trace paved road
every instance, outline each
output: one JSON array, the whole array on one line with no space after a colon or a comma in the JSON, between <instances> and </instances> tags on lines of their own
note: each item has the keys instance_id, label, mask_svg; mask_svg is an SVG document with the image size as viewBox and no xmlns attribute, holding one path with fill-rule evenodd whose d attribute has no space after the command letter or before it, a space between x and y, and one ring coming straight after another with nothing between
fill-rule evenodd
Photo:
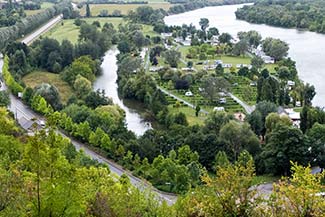
<instances>
[{"instance_id":1,"label":"paved road","mask_svg":"<svg viewBox=\"0 0 325 217\"><path fill-rule=\"evenodd\" d=\"M52 27L63 19L63 15L61 14L56 17L52 19L48 22L35 31L25 37L22 41L22 43L24 43L28 45L30 44L43 33L47 31Z\"/></svg>"},{"instance_id":2,"label":"paved road","mask_svg":"<svg viewBox=\"0 0 325 217\"><path fill-rule=\"evenodd\" d=\"M99 162L105 164L109 167L110 171L118 176L125 174L129 177L131 183L136 187L142 190L148 189L156 193L159 200L165 200L169 204L175 203L177 199L176 195L163 192L160 191L151 186L151 184L144 180L138 178L134 176L128 171L124 169L120 166L88 148L86 145L66 135L62 132L58 130L58 134L59 134L66 138L70 139L71 143L74 145L77 150L83 149L86 155ZM10 93L11 105L9 106L9 110L14 113L17 120L19 121L23 117L29 120L35 118L39 120L45 121L44 117L38 114L33 111L27 106L22 103L20 99L11 94ZM7 88L2 82L1 90L6 90ZM1 58L0 63L1 67L3 62ZM0 68L0 75L3 68Z\"/></svg>"},{"instance_id":3,"label":"paved road","mask_svg":"<svg viewBox=\"0 0 325 217\"><path fill-rule=\"evenodd\" d=\"M134 176L128 171L124 169L120 166L88 148L86 145L66 135L63 132L59 131L57 132L64 137L68 138L77 150L83 149L86 155L99 162L105 164L109 167L110 171L118 176L125 174L129 177L130 181L133 185L141 190L150 190L156 193L156 197L161 201L165 201L170 205L175 203L177 199L176 195L163 192L160 191L151 186L151 184L144 180L138 178ZM23 117L29 120L36 118L41 121L45 121L45 118L31 110L29 107L22 103L22 101L14 95L10 94L11 103L9 107L9 110L14 113L17 120L19 121ZM38 30L37 30L31 35L26 37L22 41L27 44L29 43L53 26L54 24L62 19L61 15L60 17L55 18L56 22L52 20L48 23L44 25ZM0 78L1 76L3 63L3 59L0 57ZM6 85L0 81L1 85L0 90L7 90ZM32 35L35 38L31 38Z\"/></svg>"},{"instance_id":4,"label":"paved road","mask_svg":"<svg viewBox=\"0 0 325 217\"><path fill-rule=\"evenodd\" d=\"M251 114L255 109L255 105L253 106L251 106L247 104L231 93L230 92L228 93L231 98L233 99L244 108L247 114Z\"/></svg>"}]
</instances>

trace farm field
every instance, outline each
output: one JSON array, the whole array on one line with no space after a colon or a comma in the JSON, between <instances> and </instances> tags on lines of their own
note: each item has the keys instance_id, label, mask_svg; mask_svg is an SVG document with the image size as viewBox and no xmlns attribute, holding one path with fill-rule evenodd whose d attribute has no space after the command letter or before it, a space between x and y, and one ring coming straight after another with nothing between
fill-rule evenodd
<instances>
[{"instance_id":1,"label":"farm field","mask_svg":"<svg viewBox=\"0 0 325 217\"><path fill-rule=\"evenodd\" d=\"M26 15L28 16L36 14L44 10L53 6L53 3L47 2L43 2L41 5L41 9L37 10L25 10Z\"/></svg>"},{"instance_id":2,"label":"farm field","mask_svg":"<svg viewBox=\"0 0 325 217\"><path fill-rule=\"evenodd\" d=\"M153 8L154 9L158 9L163 8L161 9L167 10L172 6L170 3L166 2L151 2L153 3L143 4L90 4L91 15L94 16L98 16L102 10L108 10L108 13L110 14L115 10L120 10L122 15L127 15L129 11L134 10L139 7L144 6L149 6ZM84 5L80 12L81 15L84 16L86 12L86 6Z\"/></svg>"},{"instance_id":3,"label":"farm field","mask_svg":"<svg viewBox=\"0 0 325 217\"><path fill-rule=\"evenodd\" d=\"M23 80L26 85L32 88L42 83L48 83L54 86L58 89L62 103L66 103L71 96L73 95L73 91L70 85L64 81L59 77L59 74L55 74L53 73L36 71L29 74L24 77Z\"/></svg>"}]
</instances>

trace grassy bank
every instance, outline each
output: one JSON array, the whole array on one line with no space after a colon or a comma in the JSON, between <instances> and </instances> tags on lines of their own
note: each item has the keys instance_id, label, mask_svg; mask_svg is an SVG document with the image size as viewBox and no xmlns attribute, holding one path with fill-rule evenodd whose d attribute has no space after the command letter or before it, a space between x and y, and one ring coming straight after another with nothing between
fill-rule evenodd
<instances>
[{"instance_id":1,"label":"grassy bank","mask_svg":"<svg viewBox=\"0 0 325 217\"><path fill-rule=\"evenodd\" d=\"M79 31L79 27L74 24L74 20L72 19L68 19L70 20L64 20L56 25L56 26L46 33L45 32L44 37L47 37L55 39L59 41L60 42L65 39L69 40L73 43L75 43L78 41ZM116 28L120 23L124 22L122 18L88 18L83 20L90 24L94 22L95 21L99 21L102 26L106 23L112 23Z\"/></svg>"},{"instance_id":2,"label":"grassy bank","mask_svg":"<svg viewBox=\"0 0 325 217\"><path fill-rule=\"evenodd\" d=\"M28 86L32 88L42 83L48 83L54 86L58 89L61 99L63 103L66 103L71 96L73 95L73 91L70 85L61 79L58 74L51 73L47 72L43 72L37 71L38 72L33 72L27 75L23 78L24 83Z\"/></svg>"}]
</instances>

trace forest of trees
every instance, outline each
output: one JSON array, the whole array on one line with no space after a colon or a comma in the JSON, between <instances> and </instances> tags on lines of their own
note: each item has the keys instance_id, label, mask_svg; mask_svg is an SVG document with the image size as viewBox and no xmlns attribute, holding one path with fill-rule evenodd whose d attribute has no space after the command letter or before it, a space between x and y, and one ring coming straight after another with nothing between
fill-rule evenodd
<instances>
[{"instance_id":1,"label":"forest of trees","mask_svg":"<svg viewBox=\"0 0 325 217\"><path fill-rule=\"evenodd\" d=\"M245 6L241 8L236 11L236 17L240 19L255 23L262 23L277 26L289 28L297 28L306 29L317 32L321 33L325 33L325 2L321 0L312 0L308 1L300 0L293 1L289 0L263 0L257 2L251 6Z\"/></svg>"},{"instance_id":2,"label":"forest of trees","mask_svg":"<svg viewBox=\"0 0 325 217\"><path fill-rule=\"evenodd\" d=\"M323 189L324 174L312 175L310 168L305 168L292 163L292 176L274 184L274 189L269 200L260 194L257 189L251 187L255 176L255 168L253 159L248 152L241 152L236 163L230 163L225 154L221 152L216 157L216 176L212 177L204 172L201 177L202 184L181 196L174 205L168 205L164 202L159 202L155 194L149 191L142 191L132 186L127 176L116 177L107 167L88 158L82 151L77 152L68 139L63 138L55 133L55 122L60 121L53 116L49 118L46 130L35 130L35 136L26 136L16 124L4 107L0 107L0 121L1 125L0 134L0 187L7 190L0 192L0 216L66 216L72 217L76 216L98 217L149 216L166 217L177 216L181 217L200 216L271 216L279 217L292 216L323 216L325 204L325 200L317 194ZM162 165L163 157L153 163L158 167L169 167L173 161L191 161L193 156L189 155L185 150L179 150L175 160L176 153L170 155ZM156 178L165 176L164 172L157 171ZM183 180L181 168L175 168Z\"/></svg>"}]
</instances>

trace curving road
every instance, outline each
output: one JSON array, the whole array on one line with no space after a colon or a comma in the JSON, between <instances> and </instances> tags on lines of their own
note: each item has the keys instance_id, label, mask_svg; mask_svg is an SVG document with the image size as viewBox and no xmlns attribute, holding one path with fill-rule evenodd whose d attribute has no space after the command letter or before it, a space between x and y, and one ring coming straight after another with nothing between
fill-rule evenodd
<instances>
[{"instance_id":1,"label":"curving road","mask_svg":"<svg viewBox=\"0 0 325 217\"><path fill-rule=\"evenodd\" d=\"M244 108L247 114L251 114L255 109L255 105L253 106L251 106L246 103L234 95L232 93L228 92L229 96Z\"/></svg>"},{"instance_id":2,"label":"curving road","mask_svg":"<svg viewBox=\"0 0 325 217\"><path fill-rule=\"evenodd\" d=\"M76 140L71 137L66 135L61 130L56 132L66 138L68 138L77 150L83 149L86 155L95 160L99 162L107 165L112 173L118 176L125 174L129 177L131 184L141 190L149 190L155 193L158 200L167 202L167 204L171 205L175 203L177 199L177 195L164 192L162 192L156 189L148 182L132 175L130 172L124 169L119 165L109 160L103 156L99 154L88 148L88 146ZM31 110L32 109L22 103L22 101L14 95L10 94L11 105L7 108L16 115L15 116L19 124L21 118L25 118L29 120L34 119L45 121L45 118ZM43 33L47 31L63 18L61 15L51 20L33 33L22 40L23 43L29 44ZM0 77L1 79L2 72L3 60L0 55ZM6 86L0 79L0 90L7 90Z\"/></svg>"}]
</instances>

